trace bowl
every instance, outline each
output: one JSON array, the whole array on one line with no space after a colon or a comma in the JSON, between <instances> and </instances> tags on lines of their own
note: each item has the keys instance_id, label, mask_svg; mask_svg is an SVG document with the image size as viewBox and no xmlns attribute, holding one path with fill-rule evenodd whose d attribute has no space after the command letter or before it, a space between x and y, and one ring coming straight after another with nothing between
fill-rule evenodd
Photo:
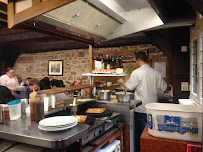
<instances>
[{"instance_id":1,"label":"bowl","mask_svg":"<svg viewBox=\"0 0 203 152\"><path fill-rule=\"evenodd\" d=\"M115 94L117 99L118 99L119 102L130 102L131 98L132 100L133 98L134 93L128 92L124 93L126 92L116 92Z\"/></svg>"},{"instance_id":2,"label":"bowl","mask_svg":"<svg viewBox=\"0 0 203 152\"><path fill-rule=\"evenodd\" d=\"M110 90L99 90L97 91L97 95L100 101L101 100L109 100L110 102L110 98L111 92Z\"/></svg>"}]
</instances>

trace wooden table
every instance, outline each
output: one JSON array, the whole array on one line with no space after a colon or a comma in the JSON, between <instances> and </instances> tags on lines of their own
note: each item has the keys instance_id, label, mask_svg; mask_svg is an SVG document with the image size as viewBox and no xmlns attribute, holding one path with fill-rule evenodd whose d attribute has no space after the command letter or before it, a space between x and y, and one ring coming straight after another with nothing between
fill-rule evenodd
<instances>
[{"instance_id":1,"label":"wooden table","mask_svg":"<svg viewBox=\"0 0 203 152\"><path fill-rule=\"evenodd\" d=\"M141 136L140 142L140 152L187 152L187 145L189 144L201 146L201 143L190 142L186 141L174 140L167 139L154 137L149 134L148 131L148 126L146 126ZM200 150L199 152L201 152Z\"/></svg>"}]
</instances>

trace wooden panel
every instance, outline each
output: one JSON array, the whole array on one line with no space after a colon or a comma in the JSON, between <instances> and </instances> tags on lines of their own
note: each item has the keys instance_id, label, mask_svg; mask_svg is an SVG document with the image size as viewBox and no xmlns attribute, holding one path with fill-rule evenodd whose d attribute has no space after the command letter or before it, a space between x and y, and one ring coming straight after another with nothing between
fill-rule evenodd
<instances>
[{"instance_id":1,"label":"wooden panel","mask_svg":"<svg viewBox=\"0 0 203 152\"><path fill-rule=\"evenodd\" d=\"M93 52L92 45L89 45L89 72L92 73L93 67ZM92 88L89 88L89 96L92 97Z\"/></svg>"},{"instance_id":2,"label":"wooden panel","mask_svg":"<svg viewBox=\"0 0 203 152\"><path fill-rule=\"evenodd\" d=\"M93 50L91 45L89 45L89 72L92 73L93 67Z\"/></svg>"},{"instance_id":3,"label":"wooden panel","mask_svg":"<svg viewBox=\"0 0 203 152\"><path fill-rule=\"evenodd\" d=\"M32 0L32 6L34 6L40 3L42 1L40 0Z\"/></svg>"},{"instance_id":4,"label":"wooden panel","mask_svg":"<svg viewBox=\"0 0 203 152\"><path fill-rule=\"evenodd\" d=\"M14 2L10 0L8 3L8 27L11 27L9 28L13 27L14 23L13 19L14 21Z\"/></svg>"},{"instance_id":5,"label":"wooden panel","mask_svg":"<svg viewBox=\"0 0 203 152\"><path fill-rule=\"evenodd\" d=\"M79 86L74 86L59 88L51 89L39 91L37 91L37 93L42 94L56 94L66 92L77 90L84 89L82 88L86 88L95 87L92 85L77 85Z\"/></svg>"},{"instance_id":6,"label":"wooden panel","mask_svg":"<svg viewBox=\"0 0 203 152\"><path fill-rule=\"evenodd\" d=\"M125 125L124 128L124 133L125 137L124 144L124 151L126 152L130 152L130 126L129 125Z\"/></svg>"},{"instance_id":7,"label":"wooden panel","mask_svg":"<svg viewBox=\"0 0 203 152\"><path fill-rule=\"evenodd\" d=\"M9 18L9 23L8 27L11 28L15 25L16 25L30 19L35 17L52 10L69 3L75 1L73 0L49 0L41 2L40 3L33 6L32 7L25 10L16 14L14 14L13 18L13 22L11 18ZM14 4L10 5L10 9L9 12L10 10L12 15L13 13L12 8L14 11L14 5L12 5ZM10 2L8 3L12 3L14 2Z\"/></svg>"}]
</instances>

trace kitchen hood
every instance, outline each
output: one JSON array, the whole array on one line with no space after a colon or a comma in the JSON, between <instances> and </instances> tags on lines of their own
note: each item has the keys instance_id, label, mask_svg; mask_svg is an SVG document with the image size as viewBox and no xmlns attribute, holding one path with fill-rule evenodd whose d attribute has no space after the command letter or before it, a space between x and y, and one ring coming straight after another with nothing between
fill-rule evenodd
<instances>
[{"instance_id":1,"label":"kitchen hood","mask_svg":"<svg viewBox=\"0 0 203 152\"><path fill-rule=\"evenodd\" d=\"M95 39L99 41L104 41L113 39L127 35L162 25L163 23L160 18L151 6L148 0L75 0L63 6L53 10L45 13L32 19L32 23L38 22L39 23L43 23L54 26L59 29L62 29L80 36L81 35L86 36L86 38L90 38ZM15 5L17 6L15 10L17 13L23 10L32 6L32 0L17 0Z\"/></svg>"}]
</instances>

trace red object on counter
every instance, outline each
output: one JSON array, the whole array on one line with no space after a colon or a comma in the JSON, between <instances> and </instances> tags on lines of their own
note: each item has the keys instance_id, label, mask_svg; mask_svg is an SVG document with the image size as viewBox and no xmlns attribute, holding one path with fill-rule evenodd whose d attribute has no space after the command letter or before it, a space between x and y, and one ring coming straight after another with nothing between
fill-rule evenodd
<instances>
[{"instance_id":1,"label":"red object on counter","mask_svg":"<svg viewBox=\"0 0 203 152\"><path fill-rule=\"evenodd\" d=\"M194 145L188 144L187 147L187 152L202 152L202 146L198 145Z\"/></svg>"}]
</instances>

